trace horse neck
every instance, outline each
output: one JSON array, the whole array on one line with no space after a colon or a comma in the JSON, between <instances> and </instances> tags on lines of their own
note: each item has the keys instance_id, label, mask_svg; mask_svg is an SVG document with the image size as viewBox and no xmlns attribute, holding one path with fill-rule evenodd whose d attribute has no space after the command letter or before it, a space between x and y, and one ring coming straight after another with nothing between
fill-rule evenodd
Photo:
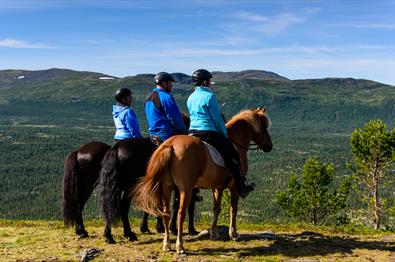
<instances>
[{"instance_id":1,"label":"horse neck","mask_svg":"<svg viewBox=\"0 0 395 262\"><path fill-rule=\"evenodd\" d=\"M246 122L242 121L239 121L227 128L228 136L232 141L236 143L236 147L237 145L240 149L247 148L248 148L251 140L251 132L250 127Z\"/></svg>"}]
</instances>

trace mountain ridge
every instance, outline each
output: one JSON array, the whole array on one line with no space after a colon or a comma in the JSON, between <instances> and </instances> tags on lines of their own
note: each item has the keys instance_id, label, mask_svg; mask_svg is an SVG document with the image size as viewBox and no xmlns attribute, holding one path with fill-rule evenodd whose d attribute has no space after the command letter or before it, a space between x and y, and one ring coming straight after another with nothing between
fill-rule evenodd
<instances>
[{"instance_id":1,"label":"mountain ridge","mask_svg":"<svg viewBox=\"0 0 395 262\"><path fill-rule=\"evenodd\" d=\"M0 70L0 88L8 88L17 86L21 82L28 80L33 83L30 84L40 83L57 80L76 80L80 79L93 81L98 80L136 80L149 81L153 83L153 73L145 73L122 77L118 77L103 73L87 71L79 71L68 69L54 68L43 70L10 69ZM321 83L328 84L328 82L336 82L346 84L355 84L358 82L364 82L369 83L372 85L380 85L393 86L368 79L357 79L349 77L343 78L333 77L301 79L296 79L292 80L273 72L263 70L249 69L249 70L223 72L225 71L212 71L214 81L222 82L233 81L240 81L248 79L255 80L294 82L299 83L303 81L320 84ZM181 72L173 72L172 75L175 79L177 83L184 84L191 84L191 76Z\"/></svg>"}]
</instances>

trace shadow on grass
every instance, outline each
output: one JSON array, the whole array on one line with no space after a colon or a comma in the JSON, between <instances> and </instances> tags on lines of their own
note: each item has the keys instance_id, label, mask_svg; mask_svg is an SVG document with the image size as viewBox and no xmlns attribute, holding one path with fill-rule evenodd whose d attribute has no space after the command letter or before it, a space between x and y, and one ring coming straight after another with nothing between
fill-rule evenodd
<instances>
[{"instance_id":1,"label":"shadow on grass","mask_svg":"<svg viewBox=\"0 0 395 262\"><path fill-rule=\"evenodd\" d=\"M240 242L246 242L254 240L262 240L266 239L273 242L265 246L242 247L238 248L206 248L199 250L198 255L208 255L229 253L236 253L240 256L254 256L277 255L282 255L290 257L317 256L323 256L336 253L343 254L352 254L354 249L362 249L395 252L395 242L375 241L362 241L355 238L350 238L334 236L327 236L312 232L305 232L298 234L271 234L269 235L264 233L260 234L253 234L241 235Z\"/></svg>"}]
</instances>

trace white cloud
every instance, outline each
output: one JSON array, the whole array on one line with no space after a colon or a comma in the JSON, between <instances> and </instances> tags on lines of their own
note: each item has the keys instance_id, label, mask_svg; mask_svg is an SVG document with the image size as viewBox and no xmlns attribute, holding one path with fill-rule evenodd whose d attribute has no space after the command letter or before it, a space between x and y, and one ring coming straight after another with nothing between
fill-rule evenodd
<instances>
[{"instance_id":1,"label":"white cloud","mask_svg":"<svg viewBox=\"0 0 395 262\"><path fill-rule=\"evenodd\" d=\"M240 12L233 15L233 18L237 18L237 21L225 26L229 31L233 35L237 35L241 32L251 32L265 35L269 35L279 33L299 23L303 23L306 19L306 17L290 13L282 13L277 15L271 16L265 16L254 13L248 12Z\"/></svg>"},{"instance_id":2,"label":"white cloud","mask_svg":"<svg viewBox=\"0 0 395 262\"><path fill-rule=\"evenodd\" d=\"M349 24L337 24L337 26L346 27L356 28L375 29L387 29L391 30L395 29L395 24L393 23L351 23Z\"/></svg>"},{"instance_id":3,"label":"white cloud","mask_svg":"<svg viewBox=\"0 0 395 262\"><path fill-rule=\"evenodd\" d=\"M235 57L237 56L252 57L259 55L283 55L287 54L291 56L302 55L349 55L353 53L364 52L368 51L371 53L379 53L395 51L395 46L391 45L364 45L342 46L301 46L297 45L281 47L255 48L246 48L242 49L238 48L226 48L204 47L196 47L186 48L176 43L167 43L166 48L155 46L149 46L149 50L144 50L128 52L124 52L114 56L120 59L125 57L134 58L162 57L177 58L214 57Z\"/></svg>"},{"instance_id":4,"label":"white cloud","mask_svg":"<svg viewBox=\"0 0 395 262\"><path fill-rule=\"evenodd\" d=\"M36 43L30 43L22 40L10 39L0 39L0 47L13 48L33 49L48 49L53 48L47 45Z\"/></svg>"}]
</instances>

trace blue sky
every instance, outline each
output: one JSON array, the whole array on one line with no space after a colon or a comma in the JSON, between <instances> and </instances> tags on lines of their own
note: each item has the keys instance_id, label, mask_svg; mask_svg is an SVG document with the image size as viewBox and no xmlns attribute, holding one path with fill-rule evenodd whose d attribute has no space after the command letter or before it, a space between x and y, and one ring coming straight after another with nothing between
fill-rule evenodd
<instances>
[{"instance_id":1,"label":"blue sky","mask_svg":"<svg viewBox=\"0 0 395 262\"><path fill-rule=\"evenodd\" d=\"M54 0L50 1L42 0L0 0L0 69L46 69L55 67L100 72L120 77L142 73L153 73L161 71L190 73L199 68L205 68L209 70L234 71L249 69L260 69L275 72L291 79L334 77L348 77L368 79L395 85L395 1L374 0L293 1L232 1L199 0L185 1L138 1Z\"/></svg>"}]
</instances>

